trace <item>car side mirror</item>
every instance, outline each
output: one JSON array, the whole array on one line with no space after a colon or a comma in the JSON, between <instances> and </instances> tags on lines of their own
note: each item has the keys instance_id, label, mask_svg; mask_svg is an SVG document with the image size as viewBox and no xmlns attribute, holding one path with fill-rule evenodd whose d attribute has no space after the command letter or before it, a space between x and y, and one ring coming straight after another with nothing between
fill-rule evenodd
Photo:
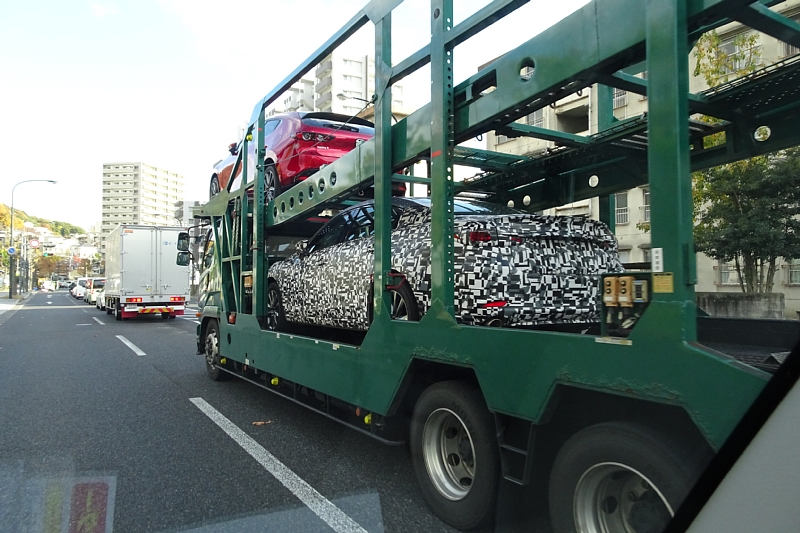
<instances>
[{"instance_id":1,"label":"car side mirror","mask_svg":"<svg viewBox=\"0 0 800 533\"><path fill-rule=\"evenodd\" d=\"M177 245L177 250L183 252L187 252L189 249L189 241L190 237L188 232L180 232L178 236Z\"/></svg>"},{"instance_id":2,"label":"car side mirror","mask_svg":"<svg viewBox=\"0 0 800 533\"><path fill-rule=\"evenodd\" d=\"M228 146L228 150L232 156L233 154L234 156L238 154L238 144L236 143L232 143Z\"/></svg>"},{"instance_id":3,"label":"car side mirror","mask_svg":"<svg viewBox=\"0 0 800 533\"><path fill-rule=\"evenodd\" d=\"M189 266L191 256L189 252L185 251L181 251L177 253L176 261L177 266Z\"/></svg>"}]
</instances>

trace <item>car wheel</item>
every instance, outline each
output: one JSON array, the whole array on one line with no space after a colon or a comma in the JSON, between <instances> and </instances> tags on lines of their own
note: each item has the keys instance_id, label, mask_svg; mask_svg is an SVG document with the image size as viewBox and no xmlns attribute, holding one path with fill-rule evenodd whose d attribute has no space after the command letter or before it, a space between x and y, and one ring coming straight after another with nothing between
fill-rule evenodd
<instances>
[{"instance_id":1,"label":"car wheel","mask_svg":"<svg viewBox=\"0 0 800 533\"><path fill-rule=\"evenodd\" d=\"M273 281L269 284L267 298L267 312L266 319L267 329L274 331L281 331L285 329L285 318L280 288L277 283Z\"/></svg>"},{"instance_id":2,"label":"car wheel","mask_svg":"<svg viewBox=\"0 0 800 533\"><path fill-rule=\"evenodd\" d=\"M268 163L265 167L264 173L265 179L265 203L269 203L276 197L281 194L281 186L276 167L274 164Z\"/></svg>"},{"instance_id":3,"label":"car wheel","mask_svg":"<svg viewBox=\"0 0 800 533\"><path fill-rule=\"evenodd\" d=\"M221 190L219 181L217 176L215 174L211 179L209 191L209 199L210 199L217 195Z\"/></svg>"},{"instance_id":4,"label":"car wheel","mask_svg":"<svg viewBox=\"0 0 800 533\"><path fill-rule=\"evenodd\" d=\"M206 368L209 378L215 381L220 381L228 379L231 376L217 367L216 365L220 363L219 340L220 336L218 323L214 320L210 320L206 329L204 343L204 349L206 364Z\"/></svg>"},{"instance_id":5,"label":"car wheel","mask_svg":"<svg viewBox=\"0 0 800 533\"><path fill-rule=\"evenodd\" d=\"M688 492L707 461L708 455L702 452L692 459L681 452L679 445L643 426L624 423L604 423L591 426L576 433L563 445L556 458L550 476L549 503L553 530L568 533L657 533L663 531Z\"/></svg>"},{"instance_id":6,"label":"car wheel","mask_svg":"<svg viewBox=\"0 0 800 533\"><path fill-rule=\"evenodd\" d=\"M464 382L448 381L435 384L424 390L414 409L411 424L410 441L413 467L422 492L431 509L446 523L458 529L473 529L489 524L493 520L500 474L499 452L495 435L494 421L478 388Z\"/></svg>"},{"instance_id":7,"label":"car wheel","mask_svg":"<svg viewBox=\"0 0 800 533\"><path fill-rule=\"evenodd\" d=\"M400 285L387 291L390 299L390 315L391 319L396 320L419 321L419 309L414 295L407 282L403 281ZM374 299L372 296L373 292L370 290L368 309L369 322L372 323L373 317L373 303Z\"/></svg>"}]
</instances>

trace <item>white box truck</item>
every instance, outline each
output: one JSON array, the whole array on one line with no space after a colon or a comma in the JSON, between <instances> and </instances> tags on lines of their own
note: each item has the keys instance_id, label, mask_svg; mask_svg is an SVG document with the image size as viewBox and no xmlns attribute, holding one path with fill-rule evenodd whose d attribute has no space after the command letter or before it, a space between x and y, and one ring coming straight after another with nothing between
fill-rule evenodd
<instances>
[{"instance_id":1,"label":"white box truck","mask_svg":"<svg viewBox=\"0 0 800 533\"><path fill-rule=\"evenodd\" d=\"M139 225L121 225L110 232L106 240L106 278L105 293L107 314L113 314L117 320L136 317L145 314L159 314L165 319L184 314L186 302L190 294L190 267L175 265L175 251L179 233L186 230L179 227L166 227Z\"/></svg>"}]
</instances>

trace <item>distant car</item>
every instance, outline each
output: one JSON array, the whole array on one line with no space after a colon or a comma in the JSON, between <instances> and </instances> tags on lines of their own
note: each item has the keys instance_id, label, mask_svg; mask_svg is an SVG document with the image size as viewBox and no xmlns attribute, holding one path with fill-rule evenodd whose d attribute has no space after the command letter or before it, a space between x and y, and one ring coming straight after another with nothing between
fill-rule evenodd
<instances>
[{"instance_id":1,"label":"distant car","mask_svg":"<svg viewBox=\"0 0 800 533\"><path fill-rule=\"evenodd\" d=\"M84 299L87 304L94 304L96 300L96 296L97 292L103 289L105 285L106 278L102 277L96 278L89 278L89 281L87 281L87 287L84 294Z\"/></svg>"},{"instance_id":2,"label":"distant car","mask_svg":"<svg viewBox=\"0 0 800 533\"><path fill-rule=\"evenodd\" d=\"M455 210L455 297L456 319L462 324L513 327L548 326L585 329L585 325L599 323L599 284L601 274L622 271L615 237L603 223L583 217L532 215L498 205L471 200L455 199ZM365 331L371 323L372 283L374 256L374 203L367 201L343 211L329 221L309 240L298 243L298 252L284 260L275 262L269 270L267 327L279 331L289 322ZM431 211L429 198L394 198L392 207L391 316L395 319L418 320L431 306Z\"/></svg>"},{"instance_id":3,"label":"distant car","mask_svg":"<svg viewBox=\"0 0 800 533\"><path fill-rule=\"evenodd\" d=\"M72 290L72 294L75 298L79 299L83 299L85 289L87 285L88 277L84 277L77 278L75 287Z\"/></svg>"},{"instance_id":4,"label":"distant car","mask_svg":"<svg viewBox=\"0 0 800 533\"><path fill-rule=\"evenodd\" d=\"M268 201L319 170L323 165L330 164L356 147L358 142L366 141L374 136L374 128L372 123L362 118L327 112L292 112L268 117L264 126L266 153L265 175ZM230 155L216 164L211 178L209 192L211 198L241 176L242 164L241 143L229 145ZM248 143L248 175L252 178L255 172L255 142Z\"/></svg>"},{"instance_id":5,"label":"distant car","mask_svg":"<svg viewBox=\"0 0 800 533\"><path fill-rule=\"evenodd\" d=\"M105 299L104 288L99 290L95 294L95 305L98 310L106 310Z\"/></svg>"}]
</instances>

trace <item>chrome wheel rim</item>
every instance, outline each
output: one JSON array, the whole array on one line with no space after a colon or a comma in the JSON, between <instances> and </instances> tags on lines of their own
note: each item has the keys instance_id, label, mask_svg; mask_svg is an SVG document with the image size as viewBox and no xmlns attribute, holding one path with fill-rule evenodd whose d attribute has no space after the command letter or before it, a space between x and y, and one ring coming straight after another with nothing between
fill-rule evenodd
<instances>
[{"instance_id":1,"label":"chrome wheel rim","mask_svg":"<svg viewBox=\"0 0 800 533\"><path fill-rule=\"evenodd\" d=\"M448 500L459 501L466 497L470 490L474 479L475 465L475 448L470 434L460 417L448 408L436 409L428 418L423 428L422 443L423 455L428 475L436 489Z\"/></svg>"},{"instance_id":2,"label":"chrome wheel rim","mask_svg":"<svg viewBox=\"0 0 800 533\"><path fill-rule=\"evenodd\" d=\"M268 306L266 318L267 318L267 326L269 330L277 330L280 317L280 297L278 293L275 289L270 289L268 292Z\"/></svg>"},{"instance_id":3,"label":"chrome wheel rim","mask_svg":"<svg viewBox=\"0 0 800 533\"><path fill-rule=\"evenodd\" d=\"M219 342L216 330L208 332L205 339L205 346L206 362L209 367L213 367L218 360L219 350Z\"/></svg>"},{"instance_id":4,"label":"chrome wheel rim","mask_svg":"<svg viewBox=\"0 0 800 533\"><path fill-rule=\"evenodd\" d=\"M583 475L577 484L574 496L574 514L576 529L584 533L661 533L675 512L672 508L661 491L644 475L630 466L618 463L600 463L589 468Z\"/></svg>"},{"instance_id":5,"label":"chrome wheel rim","mask_svg":"<svg viewBox=\"0 0 800 533\"><path fill-rule=\"evenodd\" d=\"M391 291L391 308L390 315L393 320L408 320L408 309L405 301L398 291Z\"/></svg>"},{"instance_id":6,"label":"chrome wheel rim","mask_svg":"<svg viewBox=\"0 0 800 533\"><path fill-rule=\"evenodd\" d=\"M268 167L265 171L265 199L267 204L274 199L275 195L275 184L277 177L276 173L273 167Z\"/></svg>"}]
</instances>

